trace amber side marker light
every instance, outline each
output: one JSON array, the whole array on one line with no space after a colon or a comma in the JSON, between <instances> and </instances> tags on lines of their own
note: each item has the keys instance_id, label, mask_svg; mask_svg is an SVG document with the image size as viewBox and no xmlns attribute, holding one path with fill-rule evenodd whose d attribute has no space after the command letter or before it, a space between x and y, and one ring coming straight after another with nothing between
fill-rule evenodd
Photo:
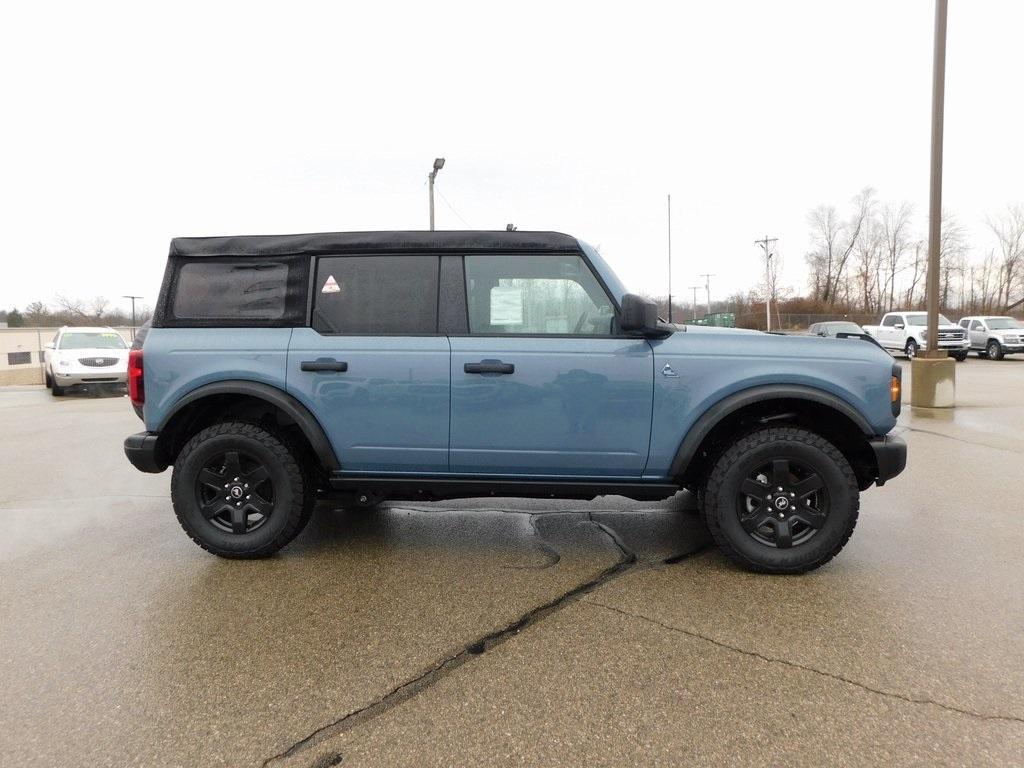
<instances>
[{"instance_id":1,"label":"amber side marker light","mask_svg":"<svg viewBox=\"0 0 1024 768\"><path fill-rule=\"evenodd\" d=\"M891 406L893 415L898 416L901 410L901 377L902 371L894 370L890 381L890 388Z\"/></svg>"}]
</instances>

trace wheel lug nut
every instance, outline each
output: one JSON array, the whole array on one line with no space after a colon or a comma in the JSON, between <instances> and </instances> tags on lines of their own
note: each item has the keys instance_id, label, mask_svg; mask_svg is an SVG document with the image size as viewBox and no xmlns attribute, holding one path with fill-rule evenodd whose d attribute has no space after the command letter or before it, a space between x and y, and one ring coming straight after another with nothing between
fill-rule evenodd
<instances>
[{"instance_id":1,"label":"wheel lug nut","mask_svg":"<svg viewBox=\"0 0 1024 768\"><path fill-rule=\"evenodd\" d=\"M239 477L235 477L234 480L234 482L238 482L239 481Z\"/></svg>"},{"instance_id":2,"label":"wheel lug nut","mask_svg":"<svg viewBox=\"0 0 1024 768\"><path fill-rule=\"evenodd\" d=\"M247 484L248 483L244 484L244 488L246 488L246 489L250 486Z\"/></svg>"},{"instance_id":3,"label":"wheel lug nut","mask_svg":"<svg viewBox=\"0 0 1024 768\"><path fill-rule=\"evenodd\" d=\"M779 486L778 488L777 486L777 491L783 491L783 487Z\"/></svg>"},{"instance_id":4,"label":"wheel lug nut","mask_svg":"<svg viewBox=\"0 0 1024 768\"><path fill-rule=\"evenodd\" d=\"M247 500L251 498L251 495L246 495L246 497L245 497Z\"/></svg>"},{"instance_id":5,"label":"wheel lug nut","mask_svg":"<svg viewBox=\"0 0 1024 768\"><path fill-rule=\"evenodd\" d=\"M782 513L780 512L778 516L780 517L778 518L784 518L784 513Z\"/></svg>"},{"instance_id":6,"label":"wheel lug nut","mask_svg":"<svg viewBox=\"0 0 1024 768\"><path fill-rule=\"evenodd\" d=\"M791 498L795 498L795 493L792 492L789 494Z\"/></svg>"}]
</instances>

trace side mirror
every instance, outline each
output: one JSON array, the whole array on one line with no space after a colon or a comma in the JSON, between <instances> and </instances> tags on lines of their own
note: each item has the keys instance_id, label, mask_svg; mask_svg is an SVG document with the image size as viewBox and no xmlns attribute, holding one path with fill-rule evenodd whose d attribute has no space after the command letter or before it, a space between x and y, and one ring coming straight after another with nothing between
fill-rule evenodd
<instances>
[{"instance_id":1,"label":"side mirror","mask_svg":"<svg viewBox=\"0 0 1024 768\"><path fill-rule=\"evenodd\" d=\"M893 327L901 330L905 328L905 325L902 323L895 323Z\"/></svg>"},{"instance_id":2,"label":"side mirror","mask_svg":"<svg viewBox=\"0 0 1024 768\"><path fill-rule=\"evenodd\" d=\"M660 335L664 333L658 326L657 306L655 302L634 294L627 294L623 296L621 310L619 318L619 326L623 331L638 332L644 335Z\"/></svg>"},{"instance_id":3,"label":"side mirror","mask_svg":"<svg viewBox=\"0 0 1024 768\"><path fill-rule=\"evenodd\" d=\"M54 342L50 341L51 342L47 342L43 345L44 349L51 350L55 349L55 347Z\"/></svg>"}]
</instances>

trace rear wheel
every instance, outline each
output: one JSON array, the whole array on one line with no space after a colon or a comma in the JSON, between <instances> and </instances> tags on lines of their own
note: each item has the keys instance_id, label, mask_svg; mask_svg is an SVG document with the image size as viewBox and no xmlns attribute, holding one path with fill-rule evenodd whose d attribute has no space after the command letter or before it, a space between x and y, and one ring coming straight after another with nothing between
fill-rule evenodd
<instances>
[{"instance_id":1,"label":"rear wheel","mask_svg":"<svg viewBox=\"0 0 1024 768\"><path fill-rule=\"evenodd\" d=\"M315 489L312 479L299 462L297 452L290 448L277 436L255 424L231 422L216 425L200 431L182 449L175 462L171 485L173 505L180 524L197 544L211 553L230 558L259 558L271 555L292 541L309 521L315 501Z\"/></svg>"},{"instance_id":2,"label":"rear wheel","mask_svg":"<svg viewBox=\"0 0 1024 768\"><path fill-rule=\"evenodd\" d=\"M987 357L991 360L1001 360L1004 354L1001 346L998 341L993 339L989 341L986 350Z\"/></svg>"},{"instance_id":3,"label":"rear wheel","mask_svg":"<svg viewBox=\"0 0 1024 768\"><path fill-rule=\"evenodd\" d=\"M836 447L822 437L803 428L765 428L742 438L717 460L709 477L704 494L704 511L710 532L720 548L734 562L747 570L781 574L806 572L825 564L842 549L855 528L859 507L858 484L849 463Z\"/></svg>"},{"instance_id":4,"label":"rear wheel","mask_svg":"<svg viewBox=\"0 0 1024 768\"><path fill-rule=\"evenodd\" d=\"M907 340L904 350L905 354L908 358L912 360L917 356L919 347L916 341L912 338Z\"/></svg>"}]
</instances>

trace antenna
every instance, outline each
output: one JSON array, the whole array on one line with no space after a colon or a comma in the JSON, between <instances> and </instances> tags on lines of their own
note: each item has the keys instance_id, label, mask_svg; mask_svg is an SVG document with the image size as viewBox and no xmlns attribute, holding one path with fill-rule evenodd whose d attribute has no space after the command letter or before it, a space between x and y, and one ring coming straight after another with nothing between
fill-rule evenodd
<instances>
[{"instance_id":1,"label":"antenna","mask_svg":"<svg viewBox=\"0 0 1024 768\"><path fill-rule=\"evenodd\" d=\"M667 201L668 247L668 324L673 322L672 313L673 315L672 300L672 265L671 242L671 195L667 194Z\"/></svg>"}]
</instances>

